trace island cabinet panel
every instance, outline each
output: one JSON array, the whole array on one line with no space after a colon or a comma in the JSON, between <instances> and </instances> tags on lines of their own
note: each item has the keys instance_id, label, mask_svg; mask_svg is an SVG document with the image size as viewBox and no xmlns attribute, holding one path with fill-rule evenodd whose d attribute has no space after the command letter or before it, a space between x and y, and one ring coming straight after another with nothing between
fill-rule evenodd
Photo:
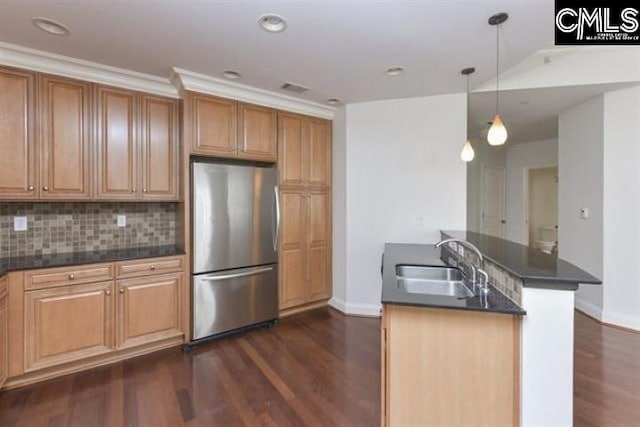
<instances>
[{"instance_id":1,"label":"island cabinet panel","mask_svg":"<svg viewBox=\"0 0 640 427\"><path fill-rule=\"evenodd\" d=\"M118 290L117 321L118 326L117 343L118 348L124 348L143 344L175 336L179 336L183 333L180 327L181 310L180 297L183 277L181 273L166 275L159 275L118 281L117 286Z\"/></svg>"},{"instance_id":2,"label":"island cabinet panel","mask_svg":"<svg viewBox=\"0 0 640 427\"><path fill-rule=\"evenodd\" d=\"M261 160L267 162L275 162L277 158L277 114L275 109L249 104L239 103L238 108L238 157L246 159Z\"/></svg>"},{"instance_id":3,"label":"island cabinet panel","mask_svg":"<svg viewBox=\"0 0 640 427\"><path fill-rule=\"evenodd\" d=\"M137 97L135 92L126 90L98 86L96 91L97 115L97 197L104 199L137 199L139 190L136 186L137 180L138 147L137 104Z\"/></svg>"},{"instance_id":4,"label":"island cabinet panel","mask_svg":"<svg viewBox=\"0 0 640 427\"><path fill-rule=\"evenodd\" d=\"M384 305L383 317L382 375L383 395L382 425L391 426L421 425L466 426L519 426L519 374L520 318L512 315L482 312L389 305Z\"/></svg>"},{"instance_id":5,"label":"island cabinet panel","mask_svg":"<svg viewBox=\"0 0 640 427\"><path fill-rule=\"evenodd\" d=\"M7 309L8 302L8 280L7 276L0 277L0 389L8 376L8 360L9 356L8 343L8 307Z\"/></svg>"},{"instance_id":6,"label":"island cabinet panel","mask_svg":"<svg viewBox=\"0 0 640 427\"><path fill-rule=\"evenodd\" d=\"M147 95L143 95L141 99L142 124L142 136L141 140L142 148L141 158L142 180L141 184L142 190L142 200L179 200L179 166L177 116L178 102L175 100Z\"/></svg>"},{"instance_id":7,"label":"island cabinet panel","mask_svg":"<svg viewBox=\"0 0 640 427\"><path fill-rule=\"evenodd\" d=\"M189 92L185 96L185 103L191 112L192 140L191 153L195 154L222 157L235 157L237 150L237 101Z\"/></svg>"},{"instance_id":8,"label":"island cabinet panel","mask_svg":"<svg viewBox=\"0 0 640 427\"><path fill-rule=\"evenodd\" d=\"M77 285L25 292L25 333L26 356L25 372L33 370L56 365L110 352L113 347L113 282L104 282L100 283Z\"/></svg>"},{"instance_id":9,"label":"island cabinet panel","mask_svg":"<svg viewBox=\"0 0 640 427\"><path fill-rule=\"evenodd\" d=\"M279 112L278 117L278 140L280 183L282 185L304 185L307 179L307 153L308 147L305 143L307 133L305 125L305 118L301 115Z\"/></svg>"},{"instance_id":10,"label":"island cabinet panel","mask_svg":"<svg viewBox=\"0 0 640 427\"><path fill-rule=\"evenodd\" d=\"M306 191L290 191L286 190L281 192L281 223L280 254L281 264L279 277L280 281L279 297L280 301L280 310L305 303L307 298L306 284L307 280L306 249L307 241L306 218L307 214Z\"/></svg>"},{"instance_id":11,"label":"island cabinet panel","mask_svg":"<svg viewBox=\"0 0 640 427\"><path fill-rule=\"evenodd\" d=\"M36 199L38 195L36 179L35 108L35 74L30 72L16 70L5 68L0 68L0 197L4 199Z\"/></svg>"},{"instance_id":12,"label":"island cabinet panel","mask_svg":"<svg viewBox=\"0 0 640 427\"><path fill-rule=\"evenodd\" d=\"M40 191L41 199L90 199L92 195L91 127L90 110L90 83L49 76L40 76L40 134L41 148Z\"/></svg>"}]
</instances>

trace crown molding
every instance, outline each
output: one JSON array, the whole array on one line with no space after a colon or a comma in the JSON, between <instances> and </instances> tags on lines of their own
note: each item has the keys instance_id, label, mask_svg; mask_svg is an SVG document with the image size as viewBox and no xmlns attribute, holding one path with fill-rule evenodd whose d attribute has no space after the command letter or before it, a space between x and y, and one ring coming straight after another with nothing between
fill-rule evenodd
<instances>
[{"instance_id":1,"label":"crown molding","mask_svg":"<svg viewBox=\"0 0 640 427\"><path fill-rule=\"evenodd\" d=\"M125 88L133 90L137 90L174 98L179 98L178 90L169 79L96 63L3 42L0 42L0 64L20 68L72 78Z\"/></svg>"},{"instance_id":2,"label":"crown molding","mask_svg":"<svg viewBox=\"0 0 640 427\"><path fill-rule=\"evenodd\" d=\"M175 86L183 90L191 91L229 98L298 113L329 119L333 119L336 109L326 105L293 97L278 93L242 84L235 83L179 68L174 67L171 79Z\"/></svg>"}]
</instances>

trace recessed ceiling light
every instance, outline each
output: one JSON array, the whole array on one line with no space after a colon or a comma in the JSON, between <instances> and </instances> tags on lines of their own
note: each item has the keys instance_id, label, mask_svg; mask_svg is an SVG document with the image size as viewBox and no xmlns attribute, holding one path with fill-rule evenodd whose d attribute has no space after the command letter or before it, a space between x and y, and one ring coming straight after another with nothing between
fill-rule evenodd
<instances>
[{"instance_id":1,"label":"recessed ceiling light","mask_svg":"<svg viewBox=\"0 0 640 427\"><path fill-rule=\"evenodd\" d=\"M330 105L337 105L341 103L341 100L337 98L331 98L327 100L326 103Z\"/></svg>"},{"instance_id":2,"label":"recessed ceiling light","mask_svg":"<svg viewBox=\"0 0 640 427\"><path fill-rule=\"evenodd\" d=\"M235 71L231 70L227 70L222 73L222 74L225 78L233 80L236 80L241 78L241 74Z\"/></svg>"},{"instance_id":3,"label":"recessed ceiling light","mask_svg":"<svg viewBox=\"0 0 640 427\"><path fill-rule=\"evenodd\" d=\"M70 31L68 27L61 23L52 19L41 17L37 17L32 19L34 25L41 30L50 34L62 36L66 36L70 34Z\"/></svg>"},{"instance_id":4,"label":"recessed ceiling light","mask_svg":"<svg viewBox=\"0 0 640 427\"><path fill-rule=\"evenodd\" d=\"M400 66L393 66L395 67L390 67L385 70L385 73L389 76L397 76L403 74L405 70L404 67Z\"/></svg>"},{"instance_id":5,"label":"recessed ceiling light","mask_svg":"<svg viewBox=\"0 0 640 427\"><path fill-rule=\"evenodd\" d=\"M266 14L259 17L258 23L262 29L268 32L274 33L278 33L284 31L287 27L287 22L285 18L279 15L275 14Z\"/></svg>"}]
</instances>

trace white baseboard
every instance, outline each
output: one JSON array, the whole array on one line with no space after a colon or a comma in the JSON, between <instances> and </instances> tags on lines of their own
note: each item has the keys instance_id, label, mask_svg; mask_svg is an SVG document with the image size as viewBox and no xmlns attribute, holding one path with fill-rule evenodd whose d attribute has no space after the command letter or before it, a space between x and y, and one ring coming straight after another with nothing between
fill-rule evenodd
<instances>
[{"instance_id":1,"label":"white baseboard","mask_svg":"<svg viewBox=\"0 0 640 427\"><path fill-rule=\"evenodd\" d=\"M603 309L591 303L579 298L576 295L575 302L575 308L591 317L592 317L600 321L604 320L603 319Z\"/></svg>"},{"instance_id":2,"label":"white baseboard","mask_svg":"<svg viewBox=\"0 0 640 427\"><path fill-rule=\"evenodd\" d=\"M343 313L347 315L357 316L376 317L380 317L381 305L361 304L349 303L334 297L329 300L328 304L332 307Z\"/></svg>"},{"instance_id":3,"label":"white baseboard","mask_svg":"<svg viewBox=\"0 0 640 427\"><path fill-rule=\"evenodd\" d=\"M602 322L604 323L638 331L640 331L640 317L616 314L609 311L604 311L602 317Z\"/></svg>"}]
</instances>

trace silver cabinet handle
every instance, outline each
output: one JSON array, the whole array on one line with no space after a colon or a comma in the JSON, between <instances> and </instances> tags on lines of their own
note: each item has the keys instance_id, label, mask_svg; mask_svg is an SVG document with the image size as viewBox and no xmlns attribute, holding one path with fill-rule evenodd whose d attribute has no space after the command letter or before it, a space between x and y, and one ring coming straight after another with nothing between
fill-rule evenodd
<instances>
[{"instance_id":1,"label":"silver cabinet handle","mask_svg":"<svg viewBox=\"0 0 640 427\"><path fill-rule=\"evenodd\" d=\"M209 281L215 281L250 276L268 272L273 270L275 267L265 267L254 270L237 273L213 275L200 278L200 280Z\"/></svg>"},{"instance_id":2,"label":"silver cabinet handle","mask_svg":"<svg viewBox=\"0 0 640 427\"><path fill-rule=\"evenodd\" d=\"M155 265L151 265L150 268L151 271L156 270L156 266Z\"/></svg>"},{"instance_id":3,"label":"silver cabinet handle","mask_svg":"<svg viewBox=\"0 0 640 427\"><path fill-rule=\"evenodd\" d=\"M29 186L28 189L28 191L34 191L34 186Z\"/></svg>"},{"instance_id":4,"label":"silver cabinet handle","mask_svg":"<svg viewBox=\"0 0 640 427\"><path fill-rule=\"evenodd\" d=\"M119 292L120 294L124 294L125 293L125 289L124 288L120 288Z\"/></svg>"},{"instance_id":5,"label":"silver cabinet handle","mask_svg":"<svg viewBox=\"0 0 640 427\"><path fill-rule=\"evenodd\" d=\"M147 193L147 189L145 187L143 190L144 193Z\"/></svg>"},{"instance_id":6,"label":"silver cabinet handle","mask_svg":"<svg viewBox=\"0 0 640 427\"><path fill-rule=\"evenodd\" d=\"M275 228L274 239L273 243L274 251L277 252L279 245L280 223L280 212L279 191L279 187L275 185L274 189L275 217Z\"/></svg>"},{"instance_id":7,"label":"silver cabinet handle","mask_svg":"<svg viewBox=\"0 0 640 427\"><path fill-rule=\"evenodd\" d=\"M133 187L131 190L132 193L135 193L136 191L135 187L134 189Z\"/></svg>"},{"instance_id":8,"label":"silver cabinet handle","mask_svg":"<svg viewBox=\"0 0 640 427\"><path fill-rule=\"evenodd\" d=\"M48 191L49 189L49 187L48 186L44 186L43 189L44 191Z\"/></svg>"},{"instance_id":9,"label":"silver cabinet handle","mask_svg":"<svg viewBox=\"0 0 640 427\"><path fill-rule=\"evenodd\" d=\"M111 295L111 291L109 290L105 290L104 292L106 296L110 296Z\"/></svg>"},{"instance_id":10,"label":"silver cabinet handle","mask_svg":"<svg viewBox=\"0 0 640 427\"><path fill-rule=\"evenodd\" d=\"M68 276L68 279L71 280L75 279L75 275L74 273L70 273Z\"/></svg>"}]
</instances>

